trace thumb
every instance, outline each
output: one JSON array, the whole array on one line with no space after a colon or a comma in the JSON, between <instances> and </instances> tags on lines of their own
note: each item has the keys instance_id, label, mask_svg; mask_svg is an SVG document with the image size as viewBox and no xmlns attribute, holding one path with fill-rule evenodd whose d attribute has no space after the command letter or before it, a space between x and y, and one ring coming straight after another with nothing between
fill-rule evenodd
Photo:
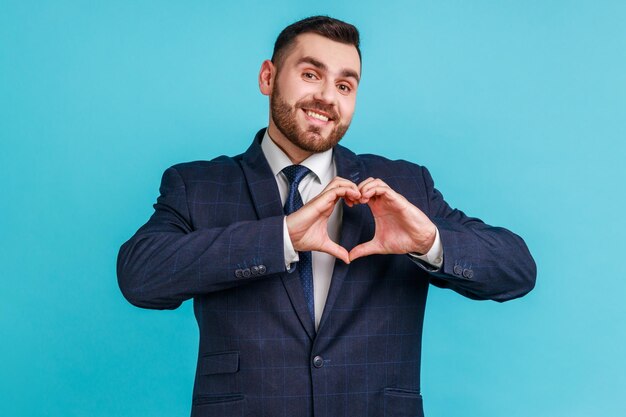
<instances>
[{"instance_id":1,"label":"thumb","mask_svg":"<svg viewBox=\"0 0 626 417\"><path fill-rule=\"evenodd\" d=\"M350 261L353 261L358 258L374 254L382 253L380 250L380 245L374 239L367 242L358 245L351 250L349 254Z\"/></svg>"},{"instance_id":2,"label":"thumb","mask_svg":"<svg viewBox=\"0 0 626 417\"><path fill-rule=\"evenodd\" d=\"M329 254L336 257L336 258L341 259L344 263L349 264L350 260L349 254L346 249L332 241L329 238L322 246L320 249L321 251Z\"/></svg>"}]
</instances>

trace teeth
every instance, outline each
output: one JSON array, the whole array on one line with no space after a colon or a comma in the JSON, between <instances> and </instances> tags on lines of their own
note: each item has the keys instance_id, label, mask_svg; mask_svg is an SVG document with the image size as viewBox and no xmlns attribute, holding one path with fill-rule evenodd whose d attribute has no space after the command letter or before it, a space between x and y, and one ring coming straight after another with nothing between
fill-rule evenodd
<instances>
[{"instance_id":1,"label":"teeth","mask_svg":"<svg viewBox=\"0 0 626 417\"><path fill-rule=\"evenodd\" d=\"M307 115L309 116L325 122L329 120L329 118L320 114L311 111L307 111Z\"/></svg>"}]
</instances>

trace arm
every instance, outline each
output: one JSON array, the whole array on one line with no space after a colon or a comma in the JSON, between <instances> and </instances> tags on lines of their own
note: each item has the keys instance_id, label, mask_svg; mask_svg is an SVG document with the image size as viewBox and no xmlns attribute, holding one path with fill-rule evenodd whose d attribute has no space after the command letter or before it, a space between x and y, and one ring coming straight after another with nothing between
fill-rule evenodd
<instances>
[{"instance_id":1,"label":"arm","mask_svg":"<svg viewBox=\"0 0 626 417\"><path fill-rule=\"evenodd\" d=\"M517 235L504 228L490 226L478 219L466 216L462 211L451 208L444 200L440 192L434 188L434 183L427 169L422 167L422 175L429 198L430 217L439 231L444 252L443 264L438 272L431 272L431 283L442 288L449 288L472 299L491 299L502 302L523 296L534 288L536 277L536 265L524 241Z\"/></svg>"},{"instance_id":2,"label":"arm","mask_svg":"<svg viewBox=\"0 0 626 417\"><path fill-rule=\"evenodd\" d=\"M380 179L369 178L358 185L361 192L360 203L368 204L375 219L375 234L372 240L356 246L350 253L351 260L372 254L427 254L432 247L438 231L443 251L443 264L439 267L426 265L413 257L414 262L429 273L431 283L442 288L449 288L472 299L488 299L504 301L520 297L530 291L535 286L536 266L524 242L520 237L505 229L487 225L478 219L469 217L459 210L450 208L434 185L426 168L415 166L410 177L423 180L424 193L427 197L426 207L422 204L423 211L403 196L392 189Z\"/></svg>"},{"instance_id":3,"label":"arm","mask_svg":"<svg viewBox=\"0 0 626 417\"><path fill-rule=\"evenodd\" d=\"M139 229L135 235L122 246L119 252L117 266L118 282L123 295L134 305L145 308L164 309L177 308L183 301L196 296L234 287L276 273L285 271L285 260L283 250L283 233L284 215L258 220L237 222L224 227L193 230L187 203L187 189L178 171L173 166L164 173L155 211L147 223Z\"/></svg>"}]
</instances>

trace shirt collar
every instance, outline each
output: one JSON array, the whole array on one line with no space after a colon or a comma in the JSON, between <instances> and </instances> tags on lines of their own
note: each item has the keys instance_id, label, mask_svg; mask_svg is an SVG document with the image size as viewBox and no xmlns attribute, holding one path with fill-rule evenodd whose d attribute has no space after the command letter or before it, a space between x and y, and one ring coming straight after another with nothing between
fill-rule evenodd
<instances>
[{"instance_id":1,"label":"shirt collar","mask_svg":"<svg viewBox=\"0 0 626 417\"><path fill-rule=\"evenodd\" d=\"M313 154L299 164L310 169L315 175L317 181L323 184L327 184L332 180L333 172L333 152L332 148L326 151ZM270 137L266 129L261 145L262 150L268 162L273 174L277 176L284 168L293 164L289 158Z\"/></svg>"}]
</instances>

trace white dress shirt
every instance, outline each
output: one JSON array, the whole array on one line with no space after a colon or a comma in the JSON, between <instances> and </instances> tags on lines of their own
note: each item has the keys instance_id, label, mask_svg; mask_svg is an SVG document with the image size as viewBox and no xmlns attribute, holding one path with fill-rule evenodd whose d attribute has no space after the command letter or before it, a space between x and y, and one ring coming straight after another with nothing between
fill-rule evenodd
<instances>
[{"instance_id":1,"label":"white dress shirt","mask_svg":"<svg viewBox=\"0 0 626 417\"><path fill-rule=\"evenodd\" d=\"M322 192L325 187L336 177L337 172L332 149L324 152L313 154L299 164L307 167L311 172L304 177L298 187L304 205ZM312 251L312 265L315 313L315 325L317 330L322 315L329 289L335 261L335 257L324 252ZM282 205L284 205L288 195L289 183L286 177L282 172L284 168L293 164L289 158L273 141L266 130L261 146L264 154L275 177L279 191ZM428 263L436 268L440 268L443 261L442 257L443 253L438 231L432 248L427 254L419 256L414 254L412 256ZM340 234L342 209L342 204L340 199L328 221L328 234L331 240L338 243ZM285 217L284 224L284 248L285 264L287 269L291 269L291 264L299 260L298 254L294 249L288 232Z\"/></svg>"}]
</instances>

